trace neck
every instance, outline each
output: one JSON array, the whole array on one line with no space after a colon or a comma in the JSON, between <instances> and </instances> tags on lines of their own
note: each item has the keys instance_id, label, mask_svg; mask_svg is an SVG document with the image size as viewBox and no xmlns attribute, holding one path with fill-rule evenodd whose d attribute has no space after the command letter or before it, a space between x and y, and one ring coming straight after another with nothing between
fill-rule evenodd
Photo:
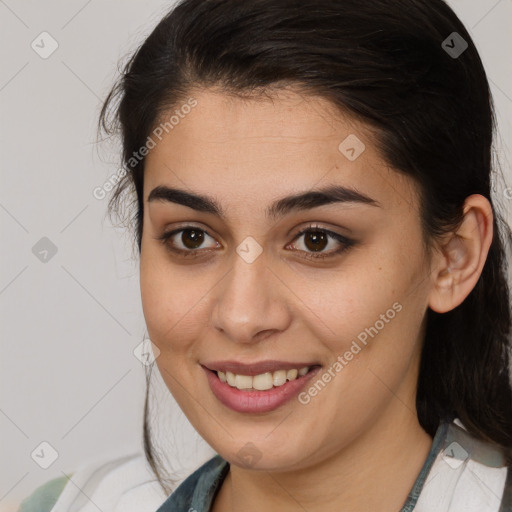
<instances>
[{"instance_id":1,"label":"neck","mask_svg":"<svg viewBox=\"0 0 512 512\"><path fill-rule=\"evenodd\" d=\"M432 444L432 438L420 427L415 410L397 399L392 399L388 408L371 427L361 434L347 446L315 465L294 472L260 472L241 468L232 464L214 503L212 512L225 512L239 510L249 512L265 510L279 510L283 512L295 512L299 510L330 512L358 510L373 510L396 512L401 509L425 462Z\"/></svg>"}]
</instances>

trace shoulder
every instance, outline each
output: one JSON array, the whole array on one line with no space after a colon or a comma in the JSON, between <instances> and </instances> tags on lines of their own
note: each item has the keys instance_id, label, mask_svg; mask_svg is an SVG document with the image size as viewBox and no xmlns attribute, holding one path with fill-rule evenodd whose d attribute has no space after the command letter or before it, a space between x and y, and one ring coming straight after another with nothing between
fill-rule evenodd
<instances>
[{"instance_id":1,"label":"shoulder","mask_svg":"<svg viewBox=\"0 0 512 512\"><path fill-rule=\"evenodd\" d=\"M458 419L449 424L440 450L429 473L419 498L415 512L422 512L428 510L463 510L467 512L512 512L512 468L506 464L506 460L501 449L491 444L475 438L468 432Z\"/></svg>"},{"instance_id":2,"label":"shoulder","mask_svg":"<svg viewBox=\"0 0 512 512\"><path fill-rule=\"evenodd\" d=\"M113 459L102 460L82 466L68 477L64 476L51 480L35 490L30 496L23 501L18 512L67 512L71 510L79 510L92 502L101 510L111 512L123 511L154 512L167 497L155 476L143 453L135 453Z\"/></svg>"}]
</instances>

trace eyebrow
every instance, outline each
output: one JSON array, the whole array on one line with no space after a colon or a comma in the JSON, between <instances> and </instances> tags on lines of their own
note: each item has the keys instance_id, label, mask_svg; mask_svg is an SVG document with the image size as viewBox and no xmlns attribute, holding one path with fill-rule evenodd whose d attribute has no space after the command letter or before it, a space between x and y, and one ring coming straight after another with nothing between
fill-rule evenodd
<instances>
[{"instance_id":1,"label":"eyebrow","mask_svg":"<svg viewBox=\"0 0 512 512\"><path fill-rule=\"evenodd\" d=\"M330 185L323 188L288 196L277 200L267 208L266 214L272 221L293 211L302 211L334 203L352 203L369 205L377 207L382 207L379 202L352 188L336 185ZM213 198L162 185L154 188L149 195L147 201L164 201L183 205L199 211L213 214L221 218L225 218L225 212L219 203Z\"/></svg>"}]
</instances>

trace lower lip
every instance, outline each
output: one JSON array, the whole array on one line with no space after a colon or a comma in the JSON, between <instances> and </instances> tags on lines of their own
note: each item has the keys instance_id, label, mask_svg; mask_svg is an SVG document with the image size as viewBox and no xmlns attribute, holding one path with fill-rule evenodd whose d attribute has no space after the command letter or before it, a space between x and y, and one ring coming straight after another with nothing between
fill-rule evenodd
<instances>
[{"instance_id":1,"label":"lower lip","mask_svg":"<svg viewBox=\"0 0 512 512\"><path fill-rule=\"evenodd\" d=\"M305 375L291 381L287 381L283 385L262 391L246 391L240 390L225 383L220 380L215 372L202 366L206 373L209 384L213 393L220 402L234 411L245 413L260 413L272 411L295 397L312 377L318 373L321 367L316 367Z\"/></svg>"}]
</instances>

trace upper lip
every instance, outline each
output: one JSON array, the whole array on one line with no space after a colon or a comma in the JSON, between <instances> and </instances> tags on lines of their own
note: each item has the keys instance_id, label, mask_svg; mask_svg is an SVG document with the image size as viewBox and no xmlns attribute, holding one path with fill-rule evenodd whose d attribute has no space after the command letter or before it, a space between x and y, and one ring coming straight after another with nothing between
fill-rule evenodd
<instances>
[{"instance_id":1,"label":"upper lip","mask_svg":"<svg viewBox=\"0 0 512 512\"><path fill-rule=\"evenodd\" d=\"M319 366L319 363L309 362L289 362L273 360L268 360L250 363L243 363L231 360L227 360L223 361L214 361L201 364L208 369L215 371L231 372L235 374L253 376L269 372L273 372L279 370L299 369L306 367Z\"/></svg>"}]
</instances>

